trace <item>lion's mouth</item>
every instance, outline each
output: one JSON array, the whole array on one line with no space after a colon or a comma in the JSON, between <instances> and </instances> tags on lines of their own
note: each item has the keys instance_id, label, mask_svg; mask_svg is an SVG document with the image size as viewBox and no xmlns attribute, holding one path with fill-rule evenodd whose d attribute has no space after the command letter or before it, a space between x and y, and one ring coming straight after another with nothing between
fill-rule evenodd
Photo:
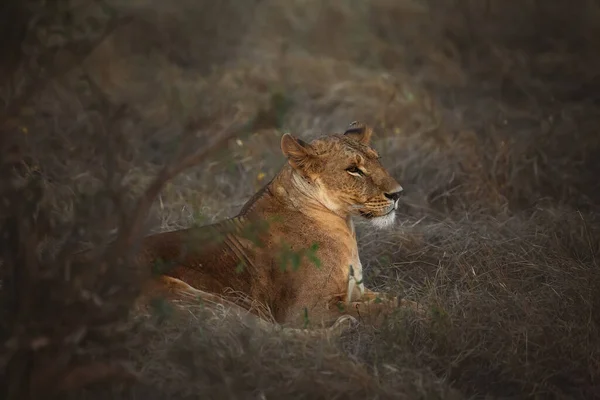
<instances>
[{"instance_id":1,"label":"lion's mouth","mask_svg":"<svg viewBox=\"0 0 600 400\"><path fill-rule=\"evenodd\" d=\"M374 217L374 215L372 211L368 211L362 210L359 209L359 213L361 216L366 218L369 219Z\"/></svg>"},{"instance_id":2,"label":"lion's mouth","mask_svg":"<svg viewBox=\"0 0 600 400\"><path fill-rule=\"evenodd\" d=\"M386 216L396 211L397 207L395 203L390 209L389 211L382 215L382 216Z\"/></svg>"},{"instance_id":3,"label":"lion's mouth","mask_svg":"<svg viewBox=\"0 0 600 400\"><path fill-rule=\"evenodd\" d=\"M359 210L359 214L363 217L369 219L383 217L387 216L396 211L398 207L398 200L391 205L389 206L389 210L383 214L376 215L373 211L361 209Z\"/></svg>"}]
</instances>

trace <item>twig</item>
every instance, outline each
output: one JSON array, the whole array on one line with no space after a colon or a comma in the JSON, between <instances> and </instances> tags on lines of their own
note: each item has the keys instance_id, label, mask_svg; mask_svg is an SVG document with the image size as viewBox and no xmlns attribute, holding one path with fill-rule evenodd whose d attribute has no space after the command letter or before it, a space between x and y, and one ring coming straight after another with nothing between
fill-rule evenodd
<instances>
[{"instance_id":1,"label":"twig","mask_svg":"<svg viewBox=\"0 0 600 400\"><path fill-rule=\"evenodd\" d=\"M223 129L221 134L216 135L218 138L214 143L210 144L199 151L182 158L178 163L166 165L138 200L135 206L133 215L129 219L123 226L115 242L115 250L114 254L126 254L127 249L133 248L134 240L140 236L142 225L147 216L154 201L166 183L183 171L200 163L210 154L219 151L226 146L228 142L236 133L240 131L241 126L237 126L239 121L236 118L227 128ZM182 147L187 149L187 141L183 141Z\"/></svg>"}]
</instances>

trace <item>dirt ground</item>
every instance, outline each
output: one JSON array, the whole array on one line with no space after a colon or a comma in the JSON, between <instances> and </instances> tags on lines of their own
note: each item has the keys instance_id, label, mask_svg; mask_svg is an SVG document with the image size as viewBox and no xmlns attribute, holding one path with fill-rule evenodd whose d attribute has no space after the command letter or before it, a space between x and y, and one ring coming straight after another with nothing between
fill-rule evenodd
<instances>
[{"instance_id":1,"label":"dirt ground","mask_svg":"<svg viewBox=\"0 0 600 400\"><path fill-rule=\"evenodd\" d=\"M206 311L197 306L129 317L117 339L101 339L91 333L77 345L82 359L119 359L136 379L115 379L70 393L70 398L93 399L110 398L325 399L600 398L600 134L600 4L592 0L554 1L381 0L324 2L312 0L189 1L111 0L112 10L134 17L99 42L77 67L49 84L20 109L18 126L44 185L44 203L54 223L49 239L40 243L39 256L54 260L60 248L85 248L114 236L119 214L99 200L105 192L106 172L118 164L127 189L126 202L142 193L162 165L173 159L175 146L190 118L208 126L196 144L202 147L234 120L244 127L229 146L166 184L152 208L147 231L162 231L217 221L230 216L285 163L278 144L283 133L291 132L305 139L343 130L350 121L362 120L376 127L374 146L406 192L397 225L380 232L358 222L359 243L367 286L399 294L427 305L427 319L401 314L380 331L362 326L347 331L339 341L298 340L243 327L223 310ZM73 310L51 308L55 297L40 300L60 321L76 318ZM126 105L125 116L114 123L114 105ZM88 230L63 230L76 220ZM108 141L120 151L107 155ZM98 11L81 8L79 18Z\"/></svg>"}]
</instances>

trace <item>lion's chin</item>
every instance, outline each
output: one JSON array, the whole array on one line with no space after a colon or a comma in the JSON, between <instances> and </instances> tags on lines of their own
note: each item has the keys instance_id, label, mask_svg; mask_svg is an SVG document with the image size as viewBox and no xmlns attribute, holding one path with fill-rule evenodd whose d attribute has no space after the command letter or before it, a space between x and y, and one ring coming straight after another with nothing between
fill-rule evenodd
<instances>
[{"instance_id":1,"label":"lion's chin","mask_svg":"<svg viewBox=\"0 0 600 400\"><path fill-rule=\"evenodd\" d=\"M372 225L378 229L384 229L389 227L392 226L395 221L396 215L395 211L391 211L391 212L383 216L378 217L374 217L369 220L372 224Z\"/></svg>"}]
</instances>

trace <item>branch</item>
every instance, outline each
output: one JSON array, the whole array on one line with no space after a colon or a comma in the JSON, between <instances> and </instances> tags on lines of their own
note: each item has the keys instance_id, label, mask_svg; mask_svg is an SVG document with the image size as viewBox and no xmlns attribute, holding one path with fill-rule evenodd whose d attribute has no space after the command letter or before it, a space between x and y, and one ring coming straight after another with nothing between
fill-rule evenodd
<instances>
[{"instance_id":1,"label":"branch","mask_svg":"<svg viewBox=\"0 0 600 400\"><path fill-rule=\"evenodd\" d=\"M184 157L178 162L174 164L169 164L164 167L137 202L134 209L134 213L127 223L123 224L122 228L115 242L115 254L119 255L126 254L125 251L133 247L135 239L141 235L141 228L147 216L154 201L159 194L166 183L183 171L199 164L211 154L219 151L225 147L230 139L234 137L240 130L242 126L238 122L237 117L230 125L222 130L217 136L216 140L201 150ZM183 149L187 148L190 143L186 140L182 145Z\"/></svg>"}]
</instances>

